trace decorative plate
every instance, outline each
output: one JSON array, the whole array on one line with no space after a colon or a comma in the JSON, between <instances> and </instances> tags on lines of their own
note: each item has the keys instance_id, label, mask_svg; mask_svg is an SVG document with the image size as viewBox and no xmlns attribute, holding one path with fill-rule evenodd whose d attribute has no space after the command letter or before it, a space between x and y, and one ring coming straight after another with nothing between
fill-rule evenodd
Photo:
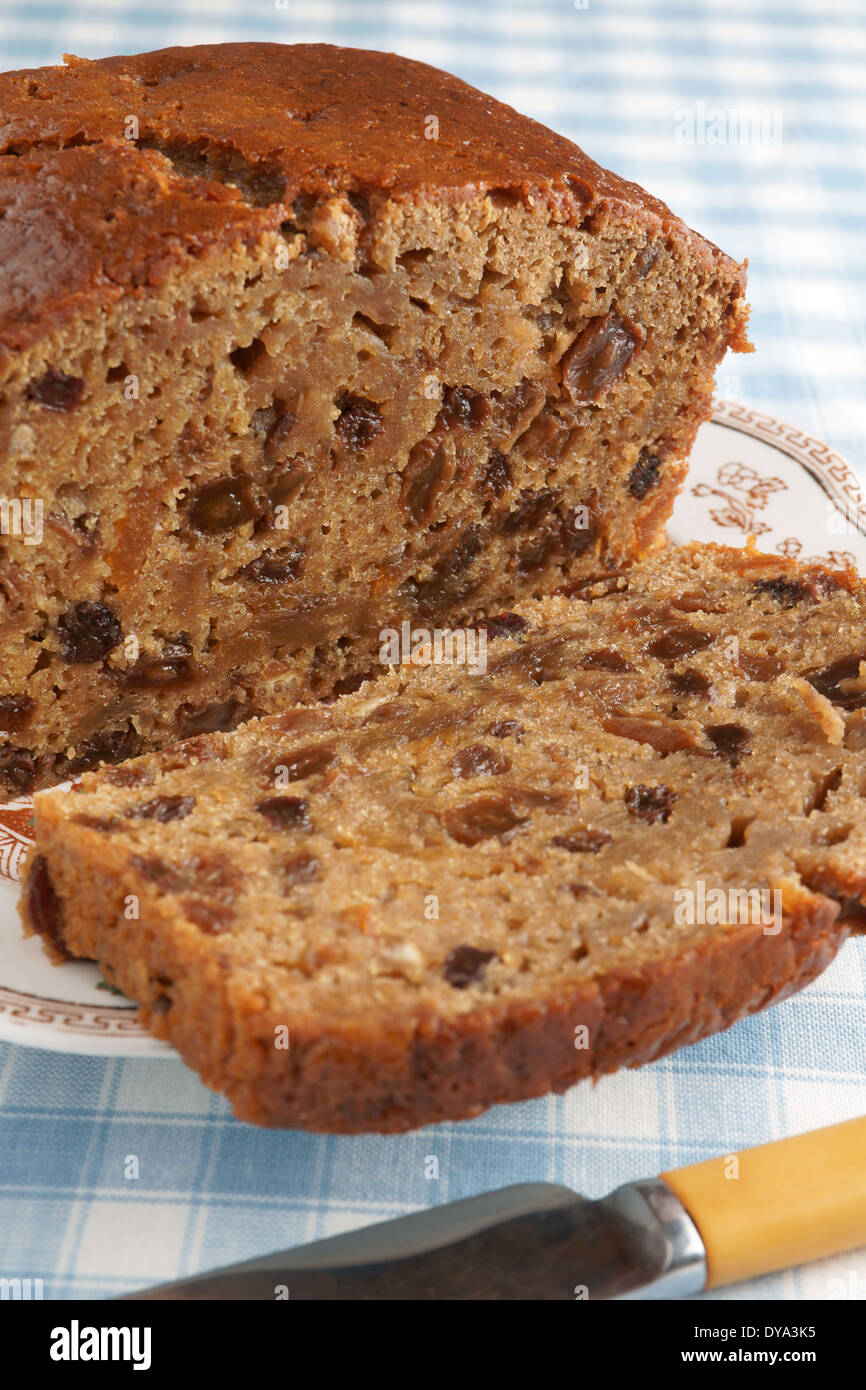
<instances>
[{"instance_id":1,"label":"decorative plate","mask_svg":"<svg viewBox=\"0 0 866 1390\"><path fill-rule=\"evenodd\" d=\"M702 540L740 546L753 534L761 550L794 558L827 560L837 566L851 564L866 574L866 507L856 475L838 453L795 428L733 401L718 401L711 421L699 431L686 484L676 504L668 530L672 541ZM172 1049L154 1039L136 1022L135 1006L105 985L95 965L77 961L53 967L36 940L23 940L16 905L21 864L31 840L31 801L24 797L0 808L0 1039L56 1051L123 1056L167 1055Z\"/></svg>"}]
</instances>

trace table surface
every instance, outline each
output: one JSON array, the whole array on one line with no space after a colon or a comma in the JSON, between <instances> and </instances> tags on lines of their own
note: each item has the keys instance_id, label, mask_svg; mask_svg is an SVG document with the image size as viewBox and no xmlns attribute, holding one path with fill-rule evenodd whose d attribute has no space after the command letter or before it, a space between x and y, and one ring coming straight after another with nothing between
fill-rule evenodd
<instances>
[{"instance_id":1,"label":"table surface","mask_svg":"<svg viewBox=\"0 0 866 1390\"><path fill-rule=\"evenodd\" d=\"M749 258L754 355L730 359L720 368L719 393L793 422L829 442L866 474L864 417L866 164L865 20L861 0L653 0L496 0L489 3L292 3L184 0L138 7L111 3L7 2L0 17L0 70L56 62L64 50L87 57L222 40L324 41L395 50L446 68L576 140L594 159L645 185L732 255ZM0 1276L42 1278L45 1298L100 1297L517 1181L561 1181L595 1197L624 1181L866 1112L866 940L849 944L826 975L801 996L652 1066L575 1088L566 1095L493 1110L474 1121L393 1137L338 1138L262 1131L240 1124L179 1060L104 1060L0 1045ZM846 1298L866 1273L866 1251L726 1290L720 1298Z\"/></svg>"}]
</instances>

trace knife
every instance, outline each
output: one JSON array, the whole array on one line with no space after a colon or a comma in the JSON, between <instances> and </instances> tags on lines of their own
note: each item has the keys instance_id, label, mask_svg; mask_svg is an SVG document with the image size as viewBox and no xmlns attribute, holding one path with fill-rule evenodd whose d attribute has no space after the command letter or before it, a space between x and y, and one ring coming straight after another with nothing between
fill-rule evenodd
<instances>
[{"instance_id":1,"label":"knife","mask_svg":"<svg viewBox=\"0 0 866 1390\"><path fill-rule=\"evenodd\" d=\"M512 1186L121 1297L125 1300L608 1300L680 1298L866 1244L866 1118L861 1118L625 1184L603 1199L591 1201L562 1186L540 1182Z\"/></svg>"}]
</instances>

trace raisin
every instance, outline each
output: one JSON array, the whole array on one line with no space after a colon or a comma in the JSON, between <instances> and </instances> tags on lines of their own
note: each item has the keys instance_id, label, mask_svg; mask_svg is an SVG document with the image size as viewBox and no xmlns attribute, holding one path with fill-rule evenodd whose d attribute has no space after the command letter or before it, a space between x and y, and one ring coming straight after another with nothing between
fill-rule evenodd
<instances>
[{"instance_id":1,"label":"raisin","mask_svg":"<svg viewBox=\"0 0 866 1390\"><path fill-rule=\"evenodd\" d=\"M130 786L149 785L153 780L153 775L148 769L121 765L117 767L108 768L103 774L103 781L113 786Z\"/></svg>"},{"instance_id":2,"label":"raisin","mask_svg":"<svg viewBox=\"0 0 866 1390\"><path fill-rule=\"evenodd\" d=\"M866 690L853 688L846 691L841 688L843 681L854 681L858 678L860 665L866 658L866 654L857 654L841 658L822 669L803 672L804 677L817 690L834 704L849 710L857 709L866 705Z\"/></svg>"},{"instance_id":3,"label":"raisin","mask_svg":"<svg viewBox=\"0 0 866 1390\"><path fill-rule=\"evenodd\" d=\"M271 825L279 829L300 829L308 832L312 830L312 823L309 813L309 804L306 799L293 796L277 796L257 803L255 809L267 819Z\"/></svg>"},{"instance_id":4,"label":"raisin","mask_svg":"<svg viewBox=\"0 0 866 1390\"><path fill-rule=\"evenodd\" d=\"M748 745L751 740L751 733L742 726L730 723L706 727L706 732L720 756L724 757L732 766L736 767L748 751Z\"/></svg>"},{"instance_id":5,"label":"raisin","mask_svg":"<svg viewBox=\"0 0 866 1390\"><path fill-rule=\"evenodd\" d=\"M0 777L18 792L27 793L33 788L39 769L38 761L34 753L26 748L8 746L0 750Z\"/></svg>"},{"instance_id":6,"label":"raisin","mask_svg":"<svg viewBox=\"0 0 866 1390\"><path fill-rule=\"evenodd\" d=\"M193 494L189 504L188 517L190 525L202 535L217 535L236 528L252 519L256 515L250 492L250 480L244 476L228 476L203 485Z\"/></svg>"},{"instance_id":7,"label":"raisin","mask_svg":"<svg viewBox=\"0 0 866 1390\"><path fill-rule=\"evenodd\" d=\"M608 648L602 648L587 653L581 658L580 665L585 669L598 669L616 672L630 672L635 669L617 650Z\"/></svg>"},{"instance_id":8,"label":"raisin","mask_svg":"<svg viewBox=\"0 0 866 1390\"><path fill-rule=\"evenodd\" d=\"M298 417L293 411L285 411L268 424L263 451L266 459L273 460L278 458L288 438L298 421Z\"/></svg>"},{"instance_id":9,"label":"raisin","mask_svg":"<svg viewBox=\"0 0 866 1390\"><path fill-rule=\"evenodd\" d=\"M510 534L524 530L535 530L552 509L560 492L545 488L536 492L525 490L521 492L518 505L507 514L502 521L501 527L503 534Z\"/></svg>"},{"instance_id":10,"label":"raisin","mask_svg":"<svg viewBox=\"0 0 866 1390\"><path fill-rule=\"evenodd\" d=\"M67 955L62 935L63 928L62 909L50 876L46 859L39 854L35 859L27 881L24 899L24 911L28 921L40 935L50 941Z\"/></svg>"},{"instance_id":11,"label":"raisin","mask_svg":"<svg viewBox=\"0 0 866 1390\"><path fill-rule=\"evenodd\" d=\"M738 658L738 664L741 670L751 679L761 683L772 680L784 671L784 663L781 659L771 656L751 653L741 651Z\"/></svg>"},{"instance_id":12,"label":"raisin","mask_svg":"<svg viewBox=\"0 0 866 1390\"><path fill-rule=\"evenodd\" d=\"M443 817L444 827L457 842L467 846L473 846L486 839L497 837L504 839L528 820L528 814L521 810L507 797L488 796L478 798L473 801L446 811Z\"/></svg>"},{"instance_id":13,"label":"raisin","mask_svg":"<svg viewBox=\"0 0 866 1390\"><path fill-rule=\"evenodd\" d=\"M610 312L590 321L563 358L562 371L562 383L576 405L595 401L621 377L629 363L642 344L642 334L627 317Z\"/></svg>"},{"instance_id":14,"label":"raisin","mask_svg":"<svg viewBox=\"0 0 866 1390\"><path fill-rule=\"evenodd\" d=\"M283 861L280 867L284 886L291 887L299 883L315 881L320 877L321 864L315 856L308 854L298 854Z\"/></svg>"},{"instance_id":15,"label":"raisin","mask_svg":"<svg viewBox=\"0 0 866 1390\"><path fill-rule=\"evenodd\" d=\"M157 797L147 802L128 808L124 813L127 818L146 819L155 820L161 823L165 823L186 818L195 807L196 801L194 796L171 795Z\"/></svg>"},{"instance_id":16,"label":"raisin","mask_svg":"<svg viewBox=\"0 0 866 1390\"><path fill-rule=\"evenodd\" d=\"M481 978L488 963L496 957L496 952L481 949L467 945L460 945L450 952L443 965L443 975L446 981L455 988L464 989Z\"/></svg>"},{"instance_id":17,"label":"raisin","mask_svg":"<svg viewBox=\"0 0 866 1390\"><path fill-rule=\"evenodd\" d=\"M79 407L84 398L86 384L84 379L51 369L29 387L29 395L42 406L55 412L68 413Z\"/></svg>"},{"instance_id":18,"label":"raisin","mask_svg":"<svg viewBox=\"0 0 866 1390\"><path fill-rule=\"evenodd\" d=\"M630 814L649 823L660 821L666 823L672 812L677 795L672 789L664 785L652 786L637 785L627 787L624 798L625 804Z\"/></svg>"},{"instance_id":19,"label":"raisin","mask_svg":"<svg viewBox=\"0 0 866 1390\"><path fill-rule=\"evenodd\" d=\"M516 553L515 560L518 573L522 576L527 576L542 568L550 561L561 557L561 541L558 531L549 527L540 529L534 541L523 547Z\"/></svg>"},{"instance_id":20,"label":"raisin","mask_svg":"<svg viewBox=\"0 0 866 1390\"><path fill-rule=\"evenodd\" d=\"M770 596L781 608L790 609L805 599L812 597L809 588L801 582L789 580L778 578L759 580L753 583L752 588L756 594Z\"/></svg>"},{"instance_id":21,"label":"raisin","mask_svg":"<svg viewBox=\"0 0 866 1390\"><path fill-rule=\"evenodd\" d=\"M217 702L197 708L187 704L180 707L177 716L177 723L183 738L190 738L196 735L225 731L234 727L240 720L242 707L239 701L234 698L223 702Z\"/></svg>"},{"instance_id":22,"label":"raisin","mask_svg":"<svg viewBox=\"0 0 866 1390\"><path fill-rule=\"evenodd\" d=\"M64 754L56 760L55 766L66 776L74 776L105 763L113 764L136 756L141 751L142 739L132 724L128 723L125 728L97 733L76 744L74 756L68 759Z\"/></svg>"},{"instance_id":23,"label":"raisin","mask_svg":"<svg viewBox=\"0 0 866 1390\"><path fill-rule=\"evenodd\" d=\"M407 464L402 475L400 503L408 520L426 526L434 517L439 496L447 490L456 473L456 457L453 444L449 439L439 440L432 435L416 444L410 452Z\"/></svg>"},{"instance_id":24,"label":"raisin","mask_svg":"<svg viewBox=\"0 0 866 1390\"><path fill-rule=\"evenodd\" d=\"M613 836L607 830L582 827L568 834L554 836L550 843L554 846L562 848L572 853L599 853L601 849L613 841Z\"/></svg>"},{"instance_id":25,"label":"raisin","mask_svg":"<svg viewBox=\"0 0 866 1390\"><path fill-rule=\"evenodd\" d=\"M581 555L591 546L597 537L599 525L598 507L598 495L594 492L588 500L560 520L560 540L566 553L574 557Z\"/></svg>"},{"instance_id":26,"label":"raisin","mask_svg":"<svg viewBox=\"0 0 866 1390\"><path fill-rule=\"evenodd\" d=\"M310 475L308 470L301 465L295 465L284 474L272 485L268 494L268 499L272 506L287 505L295 498Z\"/></svg>"},{"instance_id":27,"label":"raisin","mask_svg":"<svg viewBox=\"0 0 866 1390\"><path fill-rule=\"evenodd\" d=\"M658 258L659 252L659 246L649 243L638 251L633 262L633 270L637 279L644 279Z\"/></svg>"},{"instance_id":28,"label":"raisin","mask_svg":"<svg viewBox=\"0 0 866 1390\"><path fill-rule=\"evenodd\" d=\"M512 485L512 480L509 461L505 454L497 449L493 449L484 468L479 477L477 486L480 492L490 494L497 499L501 498Z\"/></svg>"},{"instance_id":29,"label":"raisin","mask_svg":"<svg viewBox=\"0 0 866 1390\"><path fill-rule=\"evenodd\" d=\"M484 395L472 391L468 386L448 387L444 393L441 414L442 421L449 428L459 427L470 430L476 430L482 427L490 417L491 411L490 403Z\"/></svg>"},{"instance_id":30,"label":"raisin","mask_svg":"<svg viewBox=\"0 0 866 1390\"><path fill-rule=\"evenodd\" d=\"M19 732L29 720L35 704L32 699L25 695L0 697L0 730L6 733Z\"/></svg>"},{"instance_id":31,"label":"raisin","mask_svg":"<svg viewBox=\"0 0 866 1390\"><path fill-rule=\"evenodd\" d=\"M160 656L154 659L142 658L128 671L124 682L127 688L134 690L157 689L171 686L192 680L195 674L194 664L190 659L191 647L187 638L179 636L167 644Z\"/></svg>"},{"instance_id":32,"label":"raisin","mask_svg":"<svg viewBox=\"0 0 866 1390\"><path fill-rule=\"evenodd\" d=\"M483 744L473 744L462 749L455 754L450 761L449 766L454 777L461 778L502 774L511 768L510 760L497 750Z\"/></svg>"},{"instance_id":33,"label":"raisin","mask_svg":"<svg viewBox=\"0 0 866 1390\"><path fill-rule=\"evenodd\" d=\"M453 582L469 568L481 549L481 539L477 525L470 525L456 545L436 562L431 577L423 582L411 581L409 585L400 589L401 596L412 595L420 615L429 616L437 614L446 603L459 601L468 596L473 587L472 582L465 579L457 583Z\"/></svg>"},{"instance_id":34,"label":"raisin","mask_svg":"<svg viewBox=\"0 0 866 1390\"><path fill-rule=\"evenodd\" d=\"M640 451L638 460L629 474L628 483L628 492L636 498L641 499L652 489L658 486L661 463L660 459L645 448Z\"/></svg>"},{"instance_id":35,"label":"raisin","mask_svg":"<svg viewBox=\"0 0 866 1390\"><path fill-rule=\"evenodd\" d=\"M334 749L332 745L320 744L301 748L284 757L280 762L281 776L290 781L301 780L324 772L334 760Z\"/></svg>"},{"instance_id":36,"label":"raisin","mask_svg":"<svg viewBox=\"0 0 866 1390\"><path fill-rule=\"evenodd\" d=\"M714 640L714 635L685 625L675 626L670 627L652 642L648 648L649 654L663 661L673 661L681 657L701 650L711 645Z\"/></svg>"},{"instance_id":37,"label":"raisin","mask_svg":"<svg viewBox=\"0 0 866 1390\"><path fill-rule=\"evenodd\" d=\"M558 462L568 441L570 431L556 415L547 410L542 410L532 422L520 440L521 448L524 457L539 457L549 462Z\"/></svg>"},{"instance_id":38,"label":"raisin","mask_svg":"<svg viewBox=\"0 0 866 1390\"><path fill-rule=\"evenodd\" d=\"M678 695L698 695L707 693L710 687L710 681L705 675L693 668L687 667L681 672L671 672L668 676L668 684Z\"/></svg>"},{"instance_id":39,"label":"raisin","mask_svg":"<svg viewBox=\"0 0 866 1390\"><path fill-rule=\"evenodd\" d=\"M58 618L58 629L61 649L64 655L71 663L82 664L100 661L121 642L123 633L120 623L113 611L102 603L83 601L76 604Z\"/></svg>"},{"instance_id":40,"label":"raisin","mask_svg":"<svg viewBox=\"0 0 866 1390\"><path fill-rule=\"evenodd\" d=\"M384 426L379 407L368 399L343 393L336 402L340 414L335 426L337 432L346 447L356 452L366 449L383 430Z\"/></svg>"},{"instance_id":41,"label":"raisin","mask_svg":"<svg viewBox=\"0 0 866 1390\"><path fill-rule=\"evenodd\" d=\"M305 549L298 545L292 544L274 551L267 549L242 569L241 574L260 584L279 584L296 579L302 575L305 561Z\"/></svg>"},{"instance_id":42,"label":"raisin","mask_svg":"<svg viewBox=\"0 0 866 1390\"><path fill-rule=\"evenodd\" d=\"M478 629L486 631L488 640L500 637L515 637L529 630L529 623L524 617L512 612L504 612L479 621Z\"/></svg>"},{"instance_id":43,"label":"raisin","mask_svg":"<svg viewBox=\"0 0 866 1390\"><path fill-rule=\"evenodd\" d=\"M525 726L517 721L511 720L497 720L490 724L486 731L490 735L499 738L511 737L520 738L525 732Z\"/></svg>"},{"instance_id":44,"label":"raisin","mask_svg":"<svg viewBox=\"0 0 866 1390\"><path fill-rule=\"evenodd\" d=\"M180 900L180 906L185 916L208 935L219 935L231 929L234 919L234 912L231 905L223 902L216 902L198 898L188 897Z\"/></svg>"}]
</instances>

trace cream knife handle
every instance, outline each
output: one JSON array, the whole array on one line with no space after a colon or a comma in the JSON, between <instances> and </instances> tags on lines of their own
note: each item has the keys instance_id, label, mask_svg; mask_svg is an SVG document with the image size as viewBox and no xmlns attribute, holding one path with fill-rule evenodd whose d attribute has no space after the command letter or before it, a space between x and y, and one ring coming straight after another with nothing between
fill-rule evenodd
<instances>
[{"instance_id":1,"label":"cream knife handle","mask_svg":"<svg viewBox=\"0 0 866 1390\"><path fill-rule=\"evenodd\" d=\"M707 1261L707 1288L716 1287L866 1245L866 1118L861 1118L661 1174L663 1179L683 1203L704 1241Z\"/></svg>"}]
</instances>

